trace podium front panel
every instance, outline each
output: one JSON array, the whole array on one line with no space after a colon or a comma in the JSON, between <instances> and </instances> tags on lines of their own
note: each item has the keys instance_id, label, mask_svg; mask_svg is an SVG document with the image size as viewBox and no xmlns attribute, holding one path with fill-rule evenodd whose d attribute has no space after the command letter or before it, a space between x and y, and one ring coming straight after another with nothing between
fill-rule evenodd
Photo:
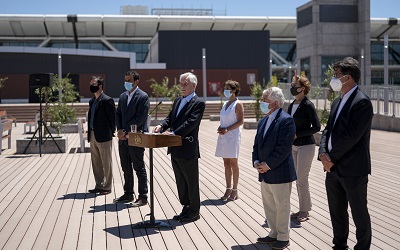
<instances>
[{"instance_id":1,"label":"podium front panel","mask_svg":"<svg viewBox=\"0 0 400 250\"><path fill-rule=\"evenodd\" d=\"M131 146L141 147L148 148L168 147L181 146L182 144L182 138L181 136L173 135L165 135L157 133L158 134L148 133L137 133L129 132L129 136L128 143Z\"/></svg>"}]
</instances>

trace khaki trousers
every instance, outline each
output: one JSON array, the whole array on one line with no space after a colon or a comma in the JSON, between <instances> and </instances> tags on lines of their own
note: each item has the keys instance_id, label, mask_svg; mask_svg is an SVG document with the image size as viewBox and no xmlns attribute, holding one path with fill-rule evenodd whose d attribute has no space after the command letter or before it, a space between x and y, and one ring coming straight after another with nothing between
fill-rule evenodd
<instances>
[{"instance_id":1,"label":"khaki trousers","mask_svg":"<svg viewBox=\"0 0 400 250\"><path fill-rule=\"evenodd\" d=\"M95 139L94 132L90 131L91 135L90 136L91 140L90 141L91 159L93 172L96 184L95 188L100 189L107 190L111 190L112 184L112 140L104 142L97 142Z\"/></svg>"},{"instance_id":2,"label":"khaki trousers","mask_svg":"<svg viewBox=\"0 0 400 250\"><path fill-rule=\"evenodd\" d=\"M296 186L299 199L299 211L306 212L311 211L312 204L311 199L309 187L309 182L308 180L312 162L315 154L315 144L309 144L311 145L296 146L292 145L292 154L296 171L297 177Z\"/></svg>"},{"instance_id":3,"label":"khaki trousers","mask_svg":"<svg viewBox=\"0 0 400 250\"><path fill-rule=\"evenodd\" d=\"M274 238L280 241L289 241L290 221L290 197L292 185L292 182L279 184L269 184L261 181L261 190L262 198L265 214L268 224L269 228L271 229L268 236Z\"/></svg>"}]
</instances>

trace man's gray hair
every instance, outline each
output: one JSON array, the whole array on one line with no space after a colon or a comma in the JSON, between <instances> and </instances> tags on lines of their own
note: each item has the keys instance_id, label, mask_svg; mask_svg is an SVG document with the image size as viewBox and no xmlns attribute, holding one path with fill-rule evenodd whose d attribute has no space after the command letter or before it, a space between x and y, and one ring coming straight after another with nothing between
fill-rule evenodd
<instances>
[{"instance_id":1,"label":"man's gray hair","mask_svg":"<svg viewBox=\"0 0 400 250\"><path fill-rule=\"evenodd\" d=\"M195 88L197 85L197 78L194 74L190 72L187 72L180 75L180 82L182 82L186 79L188 79L190 83L194 84Z\"/></svg>"},{"instance_id":2,"label":"man's gray hair","mask_svg":"<svg viewBox=\"0 0 400 250\"><path fill-rule=\"evenodd\" d=\"M273 101L277 101L280 108L282 108L284 104L285 99L283 93L281 89L277 87L271 87L267 89L266 88L263 92L263 95L266 94L268 95L269 99Z\"/></svg>"}]
</instances>

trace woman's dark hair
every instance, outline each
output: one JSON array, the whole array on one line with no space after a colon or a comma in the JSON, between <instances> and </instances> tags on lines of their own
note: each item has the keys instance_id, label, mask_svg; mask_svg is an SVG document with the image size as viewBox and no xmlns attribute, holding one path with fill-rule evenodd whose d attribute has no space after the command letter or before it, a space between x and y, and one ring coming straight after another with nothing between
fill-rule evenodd
<instances>
[{"instance_id":1,"label":"woman's dark hair","mask_svg":"<svg viewBox=\"0 0 400 250\"><path fill-rule=\"evenodd\" d=\"M227 80L224 84L224 88L225 90L225 86L229 86L234 92L235 96L239 96L238 95L240 92L240 85L237 81L231 80Z\"/></svg>"}]
</instances>

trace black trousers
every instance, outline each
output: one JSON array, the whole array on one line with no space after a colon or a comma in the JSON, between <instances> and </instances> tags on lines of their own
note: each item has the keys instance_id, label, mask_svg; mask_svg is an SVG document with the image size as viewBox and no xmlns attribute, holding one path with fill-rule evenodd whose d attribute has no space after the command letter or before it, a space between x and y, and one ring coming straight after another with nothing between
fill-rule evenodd
<instances>
[{"instance_id":1,"label":"black trousers","mask_svg":"<svg viewBox=\"0 0 400 250\"><path fill-rule=\"evenodd\" d=\"M144 154L145 148L129 146L127 140L119 140L119 153L121 165L124 175L124 192L127 194L133 195L134 191L134 181L133 170L135 170L138 181L138 186L139 198L147 198L148 189L147 180L147 175L144 162Z\"/></svg>"},{"instance_id":2,"label":"black trousers","mask_svg":"<svg viewBox=\"0 0 400 250\"><path fill-rule=\"evenodd\" d=\"M194 215L199 214L200 208L199 178L199 174L198 159L185 159L173 157L171 155L171 161L175 176L178 193L179 199L181 204L185 206L189 206L189 215Z\"/></svg>"},{"instance_id":3,"label":"black trousers","mask_svg":"<svg viewBox=\"0 0 400 250\"><path fill-rule=\"evenodd\" d=\"M348 204L350 204L353 220L356 227L356 233L357 243L354 248L354 250L365 249L370 249L372 235L371 222L367 206L367 192L368 176L344 177L340 177L337 172L334 170L329 173L327 173L325 182L327 193L328 202L334 237L333 239L334 249L347 249L347 242L349 231L349 225Z\"/></svg>"}]
</instances>

